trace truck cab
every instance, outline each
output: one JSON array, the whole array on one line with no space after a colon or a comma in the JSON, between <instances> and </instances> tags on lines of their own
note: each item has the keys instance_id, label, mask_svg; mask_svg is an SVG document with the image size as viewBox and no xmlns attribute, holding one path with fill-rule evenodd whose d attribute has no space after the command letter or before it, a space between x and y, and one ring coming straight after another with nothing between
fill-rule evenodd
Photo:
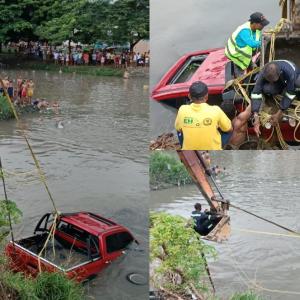
<instances>
[{"instance_id":1,"label":"truck cab","mask_svg":"<svg viewBox=\"0 0 300 300\"><path fill-rule=\"evenodd\" d=\"M24 273L31 276L36 276L40 271L52 272L59 271L65 273L67 277L74 279L80 282L93 278L106 266L123 254L132 242L136 241L127 228L101 216L90 212L77 212L79 213L61 214L56 220L50 212L46 214L39 220L32 236L15 241L10 241L6 247L5 251L10 260L10 265L12 270ZM53 235L46 244L50 230L55 230Z\"/></svg>"}]
</instances>

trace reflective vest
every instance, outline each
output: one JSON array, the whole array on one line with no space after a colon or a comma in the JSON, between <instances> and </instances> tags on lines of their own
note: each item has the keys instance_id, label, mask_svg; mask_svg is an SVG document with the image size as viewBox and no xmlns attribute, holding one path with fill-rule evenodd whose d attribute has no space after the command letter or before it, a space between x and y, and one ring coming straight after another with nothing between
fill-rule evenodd
<instances>
[{"instance_id":1,"label":"reflective vest","mask_svg":"<svg viewBox=\"0 0 300 300\"><path fill-rule=\"evenodd\" d=\"M247 29L251 30L250 23L251 22L247 22L240 26L236 29L228 40L225 50L225 54L233 63L237 65L243 70L247 69L249 66L252 58L253 48L247 45L246 46L241 48L237 45L236 40L236 38L242 29ZM261 32L260 30L256 30L256 41L259 41L261 37Z\"/></svg>"}]
</instances>

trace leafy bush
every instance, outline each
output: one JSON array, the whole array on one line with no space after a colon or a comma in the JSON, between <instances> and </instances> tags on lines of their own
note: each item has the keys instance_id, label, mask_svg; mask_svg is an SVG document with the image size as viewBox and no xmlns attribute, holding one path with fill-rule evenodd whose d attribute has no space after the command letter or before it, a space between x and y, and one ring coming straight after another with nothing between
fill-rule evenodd
<instances>
[{"instance_id":1,"label":"leafy bush","mask_svg":"<svg viewBox=\"0 0 300 300\"><path fill-rule=\"evenodd\" d=\"M179 185L177 186L193 183L192 179L187 171L185 167L178 159L167 153L159 151L153 151L150 156L150 166L149 170L150 178L150 183L151 187L161 188L166 187L169 185Z\"/></svg>"},{"instance_id":2,"label":"leafy bush","mask_svg":"<svg viewBox=\"0 0 300 300\"><path fill-rule=\"evenodd\" d=\"M21 220L22 212L18 209L16 204L12 201L8 200L9 201L1 200L0 201L0 241L9 234L9 222L8 213L10 213L10 215L12 223L17 223Z\"/></svg>"},{"instance_id":3,"label":"leafy bush","mask_svg":"<svg viewBox=\"0 0 300 300\"><path fill-rule=\"evenodd\" d=\"M1 94L0 95L0 120L7 120L15 117L14 116L14 115L10 105L7 98Z\"/></svg>"},{"instance_id":4,"label":"leafy bush","mask_svg":"<svg viewBox=\"0 0 300 300\"><path fill-rule=\"evenodd\" d=\"M181 293L185 293L186 289L192 285L198 290L204 291L208 289L204 280L207 277L205 265L205 260L202 255L202 253L209 258L216 258L216 252L214 248L204 243L200 238L199 234L197 234L191 226L187 226L187 220L179 216L175 216L165 213L150 213L150 259L152 262L158 259L159 263L154 272L155 275L151 278L154 286L161 287Z\"/></svg>"}]
</instances>

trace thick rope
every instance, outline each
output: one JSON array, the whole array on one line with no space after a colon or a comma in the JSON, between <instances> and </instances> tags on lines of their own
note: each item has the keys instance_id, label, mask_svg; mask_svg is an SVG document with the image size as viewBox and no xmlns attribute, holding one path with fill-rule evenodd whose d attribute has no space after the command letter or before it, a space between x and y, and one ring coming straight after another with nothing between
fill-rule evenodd
<instances>
[{"instance_id":1,"label":"thick rope","mask_svg":"<svg viewBox=\"0 0 300 300\"><path fill-rule=\"evenodd\" d=\"M46 247L51 237L52 237L53 241L53 248L54 254L55 256L54 241L54 237L56 229L57 224L58 214L55 214L54 217L53 223L51 227L50 231L42 249L41 250L38 255L38 264L39 272L41 272L41 258L42 254Z\"/></svg>"},{"instance_id":2,"label":"thick rope","mask_svg":"<svg viewBox=\"0 0 300 300\"><path fill-rule=\"evenodd\" d=\"M230 255L234 266L244 284L249 288L251 288L259 291L263 291L281 294L298 295L300 295L300 292L296 291L282 290L276 289L272 289L266 288L259 284L255 281L250 279L246 272L239 266L238 261L234 255L234 253L227 243L225 243L230 252ZM248 282L246 280L247 278ZM245 278L242 277L244 276Z\"/></svg>"}]
</instances>

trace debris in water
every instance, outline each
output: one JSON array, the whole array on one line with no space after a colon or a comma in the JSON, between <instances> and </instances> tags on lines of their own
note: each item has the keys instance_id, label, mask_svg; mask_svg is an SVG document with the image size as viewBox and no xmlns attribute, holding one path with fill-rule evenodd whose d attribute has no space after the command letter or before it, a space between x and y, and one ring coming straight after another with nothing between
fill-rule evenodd
<instances>
[{"instance_id":1,"label":"debris in water","mask_svg":"<svg viewBox=\"0 0 300 300\"><path fill-rule=\"evenodd\" d=\"M173 133L165 133L161 135L157 137L157 139L150 142L150 147L149 145L150 150L180 150L181 148L181 147L177 139L177 137L175 137Z\"/></svg>"}]
</instances>

